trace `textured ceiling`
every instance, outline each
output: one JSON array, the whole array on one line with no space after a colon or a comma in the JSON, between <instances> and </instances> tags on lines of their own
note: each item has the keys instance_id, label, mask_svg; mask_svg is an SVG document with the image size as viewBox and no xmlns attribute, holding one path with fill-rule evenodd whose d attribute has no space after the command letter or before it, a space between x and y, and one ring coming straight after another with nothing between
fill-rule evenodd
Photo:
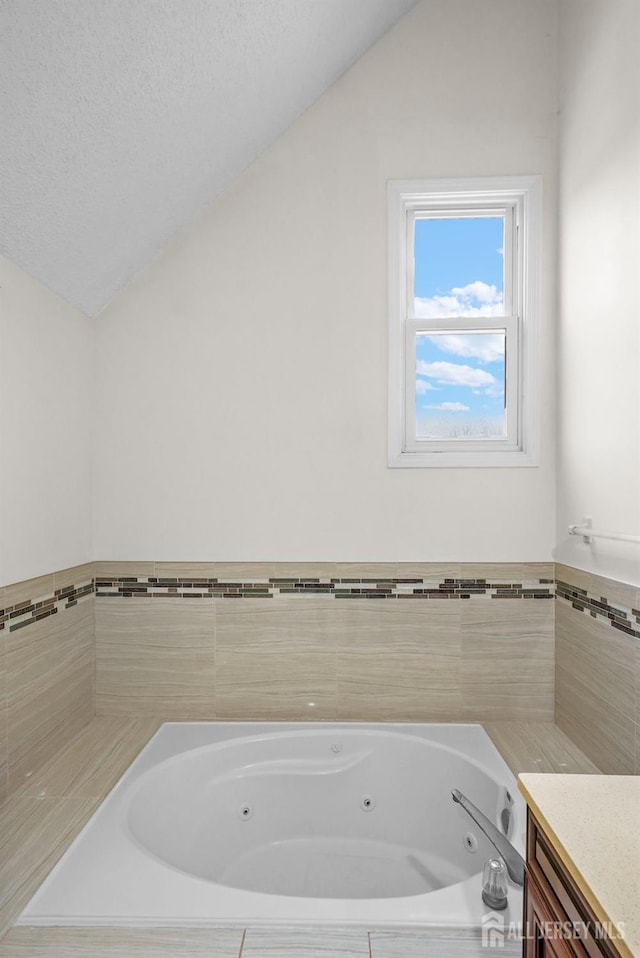
<instances>
[{"instance_id":1,"label":"textured ceiling","mask_svg":"<svg viewBox=\"0 0 640 958\"><path fill-rule=\"evenodd\" d=\"M416 0L0 0L0 252L89 315L94 315L177 230L228 185L404 13Z\"/></svg>"}]
</instances>

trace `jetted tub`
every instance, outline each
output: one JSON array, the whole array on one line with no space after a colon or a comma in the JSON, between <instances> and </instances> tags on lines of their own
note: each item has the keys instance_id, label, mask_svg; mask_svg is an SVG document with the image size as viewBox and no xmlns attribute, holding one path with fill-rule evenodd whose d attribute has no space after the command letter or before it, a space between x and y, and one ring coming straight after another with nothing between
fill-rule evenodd
<instances>
[{"instance_id":1,"label":"jetted tub","mask_svg":"<svg viewBox=\"0 0 640 958\"><path fill-rule=\"evenodd\" d=\"M387 925L424 925L480 927L487 910L481 899L481 873L484 860L497 855L485 837L450 794L457 787L504 832L522 854L526 813L514 779L481 725L403 724L167 723L157 732L48 877L20 917L19 924L171 925L287 922ZM505 922L521 919L521 888L511 885Z\"/></svg>"}]
</instances>

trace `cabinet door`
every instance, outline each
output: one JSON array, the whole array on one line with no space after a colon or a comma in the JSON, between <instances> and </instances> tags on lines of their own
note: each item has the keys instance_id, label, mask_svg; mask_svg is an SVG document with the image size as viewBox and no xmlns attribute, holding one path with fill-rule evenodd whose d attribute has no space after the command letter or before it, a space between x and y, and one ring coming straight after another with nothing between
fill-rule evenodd
<instances>
[{"instance_id":1,"label":"cabinet door","mask_svg":"<svg viewBox=\"0 0 640 958\"><path fill-rule=\"evenodd\" d=\"M579 943L566 938L548 936L549 929L558 924L558 917L554 917L552 913L533 880L528 875L526 884L525 905L525 935L523 952L525 958L582 958L584 952Z\"/></svg>"},{"instance_id":2,"label":"cabinet door","mask_svg":"<svg viewBox=\"0 0 640 958\"><path fill-rule=\"evenodd\" d=\"M566 953L583 958L620 958L620 954L610 939L597 937L587 933L587 929L595 929L597 925L596 919L589 905L557 856L548 840L530 811L528 815L527 853L527 887L531 887L531 908L534 912L528 917L533 929L536 912L540 915L537 927L540 931L540 924L551 919L569 927L570 932L574 929L581 931L581 937L553 938L553 926L547 926L547 934L553 942L553 951L547 950L547 954L563 954L562 943L566 946ZM541 951L524 951L527 957L545 953L544 944L540 944Z\"/></svg>"}]
</instances>

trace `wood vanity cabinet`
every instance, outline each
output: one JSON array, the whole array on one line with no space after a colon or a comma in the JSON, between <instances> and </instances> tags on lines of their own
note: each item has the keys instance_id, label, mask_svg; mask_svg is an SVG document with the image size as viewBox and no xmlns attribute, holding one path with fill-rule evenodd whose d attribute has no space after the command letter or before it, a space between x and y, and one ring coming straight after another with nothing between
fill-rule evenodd
<instances>
[{"instance_id":1,"label":"wood vanity cabinet","mask_svg":"<svg viewBox=\"0 0 640 958\"><path fill-rule=\"evenodd\" d=\"M527 832L527 867L524 910L525 938L523 945L523 958L621 958L611 938L601 937L602 929L584 897L554 851L550 842L529 809ZM572 932L575 927L578 937Z\"/></svg>"}]
</instances>

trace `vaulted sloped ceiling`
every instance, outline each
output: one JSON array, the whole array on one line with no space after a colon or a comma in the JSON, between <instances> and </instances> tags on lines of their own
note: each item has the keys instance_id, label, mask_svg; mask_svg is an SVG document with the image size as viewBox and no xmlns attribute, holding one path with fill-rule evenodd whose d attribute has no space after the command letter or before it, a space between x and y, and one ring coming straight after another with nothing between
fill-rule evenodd
<instances>
[{"instance_id":1,"label":"vaulted sloped ceiling","mask_svg":"<svg viewBox=\"0 0 640 958\"><path fill-rule=\"evenodd\" d=\"M224 189L397 20L413 6L416 0L0 0L0 93L2 98L0 138L0 252L89 315L95 315L170 236Z\"/></svg>"}]
</instances>

